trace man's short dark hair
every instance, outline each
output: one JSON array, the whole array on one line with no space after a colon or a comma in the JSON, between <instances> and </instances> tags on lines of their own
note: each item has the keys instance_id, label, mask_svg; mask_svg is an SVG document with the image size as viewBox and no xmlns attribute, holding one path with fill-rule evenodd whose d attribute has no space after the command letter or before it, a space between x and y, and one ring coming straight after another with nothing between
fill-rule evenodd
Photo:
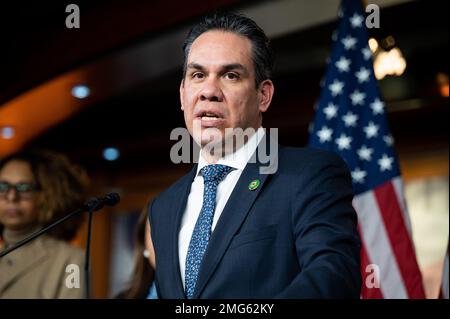
<instances>
[{"instance_id":1,"label":"man's short dark hair","mask_svg":"<svg viewBox=\"0 0 450 319\"><path fill-rule=\"evenodd\" d=\"M252 56L255 72L255 83L257 87L265 79L271 79L272 75L273 59L274 61L273 53L269 40L262 29L251 19L239 14L225 12L221 13L216 13L207 16L200 22L193 27L188 34L183 45L184 58L183 71L183 80L186 74L188 55L193 42L202 34L208 31L215 30L220 30L234 33L245 37L251 41L252 45Z\"/></svg>"}]
</instances>

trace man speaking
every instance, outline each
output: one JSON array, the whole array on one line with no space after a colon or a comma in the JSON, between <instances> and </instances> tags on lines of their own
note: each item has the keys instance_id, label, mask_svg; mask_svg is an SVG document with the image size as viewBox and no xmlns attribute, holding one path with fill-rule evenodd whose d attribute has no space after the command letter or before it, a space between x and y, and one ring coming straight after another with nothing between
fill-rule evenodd
<instances>
[{"instance_id":1,"label":"man speaking","mask_svg":"<svg viewBox=\"0 0 450 319\"><path fill-rule=\"evenodd\" d=\"M262 115L269 108L274 92L274 85L271 79L273 56L266 34L251 19L235 14L215 14L205 18L191 29L184 43L184 59L183 76L180 86L180 99L187 129L201 149L198 164L188 173L156 198L149 207L149 230L156 257L156 285L159 298L359 298L361 285L360 266L360 242L357 230L357 216L352 206L352 188L350 175L344 162L335 153L303 148L279 147L262 127ZM268 152L277 161L274 170L262 170L261 155ZM238 143L237 132L252 132Z\"/></svg>"}]
</instances>

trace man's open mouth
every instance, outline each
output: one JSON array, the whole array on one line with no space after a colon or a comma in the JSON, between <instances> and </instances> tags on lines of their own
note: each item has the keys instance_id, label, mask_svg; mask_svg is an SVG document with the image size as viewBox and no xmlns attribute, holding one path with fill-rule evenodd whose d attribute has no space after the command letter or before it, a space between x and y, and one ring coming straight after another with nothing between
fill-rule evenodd
<instances>
[{"instance_id":1,"label":"man's open mouth","mask_svg":"<svg viewBox=\"0 0 450 319\"><path fill-rule=\"evenodd\" d=\"M201 112L200 118L203 120L218 120L222 118L217 114L209 112L203 112L202 114Z\"/></svg>"}]
</instances>

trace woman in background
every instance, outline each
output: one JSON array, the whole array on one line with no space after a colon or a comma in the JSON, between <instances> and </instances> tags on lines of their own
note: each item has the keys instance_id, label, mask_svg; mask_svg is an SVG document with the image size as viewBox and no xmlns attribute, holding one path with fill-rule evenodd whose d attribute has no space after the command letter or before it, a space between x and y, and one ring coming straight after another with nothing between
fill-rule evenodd
<instances>
[{"instance_id":1,"label":"woman in background","mask_svg":"<svg viewBox=\"0 0 450 319\"><path fill-rule=\"evenodd\" d=\"M134 268L132 274L132 276L127 289L118 294L116 298L125 299L143 299L147 298L152 299L157 299L156 290L153 284L155 264L155 257L153 248L150 241L146 238L147 234L146 227L146 223L148 216L148 204L142 211L140 215L135 229L134 248Z\"/></svg>"},{"instance_id":2,"label":"woman in background","mask_svg":"<svg viewBox=\"0 0 450 319\"><path fill-rule=\"evenodd\" d=\"M62 155L47 151L19 152L0 161L0 249L3 250L55 221L78 207L84 202L88 179L86 173L80 168L71 164L67 158ZM84 215L80 215L59 225L49 232L37 238L0 259L0 298L82 298L84 294L83 283L83 278L74 278L78 275L74 268L79 270L81 276L84 264L84 253L82 249L73 246L68 243L75 235Z\"/></svg>"}]
</instances>

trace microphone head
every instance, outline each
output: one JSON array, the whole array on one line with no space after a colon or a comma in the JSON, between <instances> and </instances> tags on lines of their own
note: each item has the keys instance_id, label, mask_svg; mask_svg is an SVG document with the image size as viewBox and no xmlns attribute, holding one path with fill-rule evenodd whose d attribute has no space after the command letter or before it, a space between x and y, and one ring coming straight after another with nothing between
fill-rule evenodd
<instances>
[{"instance_id":1,"label":"microphone head","mask_svg":"<svg viewBox=\"0 0 450 319\"><path fill-rule=\"evenodd\" d=\"M104 198L103 197L103 202L105 205L112 206L116 205L120 200L120 197L118 193L112 192L114 193L110 193L106 194Z\"/></svg>"},{"instance_id":2,"label":"microphone head","mask_svg":"<svg viewBox=\"0 0 450 319\"><path fill-rule=\"evenodd\" d=\"M104 204L103 203L101 199L97 197L92 197L85 203L84 208L88 211L96 211L102 208Z\"/></svg>"}]
</instances>

